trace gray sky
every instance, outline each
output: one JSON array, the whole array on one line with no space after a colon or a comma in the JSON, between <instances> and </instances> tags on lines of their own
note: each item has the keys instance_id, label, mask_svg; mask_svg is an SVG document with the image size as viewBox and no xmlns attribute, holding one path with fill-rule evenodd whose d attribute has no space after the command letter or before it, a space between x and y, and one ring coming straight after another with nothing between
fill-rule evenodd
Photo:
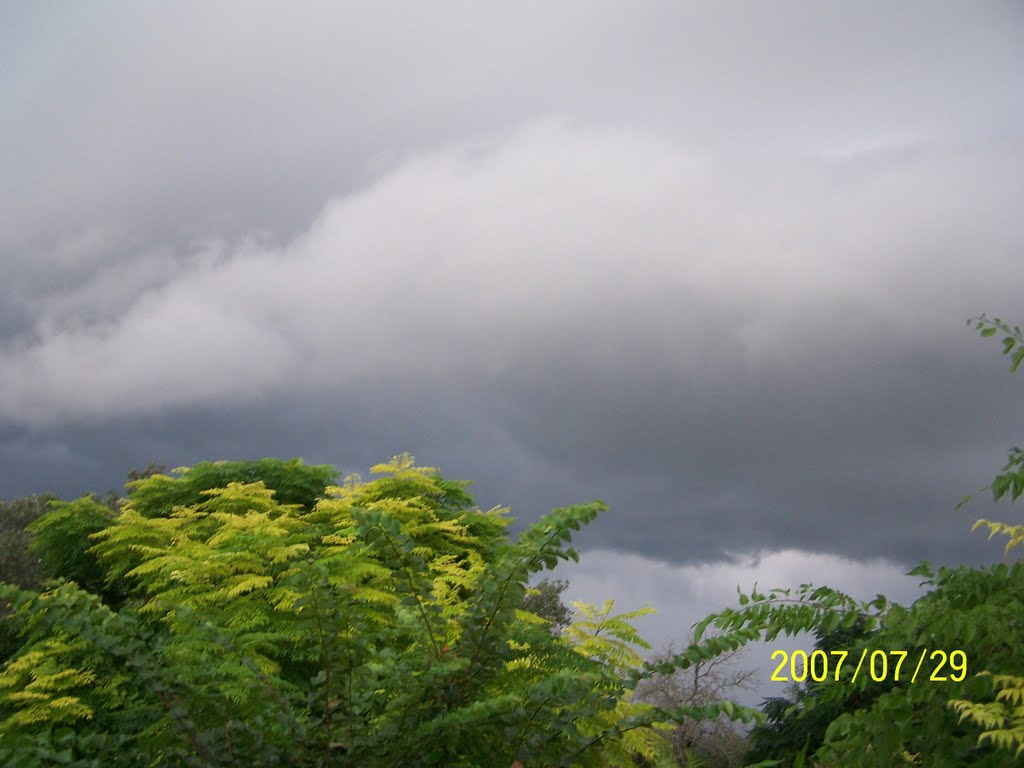
<instances>
[{"instance_id":1,"label":"gray sky","mask_svg":"<svg viewBox=\"0 0 1024 768\"><path fill-rule=\"evenodd\" d=\"M855 591L912 594L899 574L916 561L979 562L999 556L953 507L962 495L987 483L1021 435L1020 388L997 353L963 326L980 311L1024 322L1024 228L1024 6L1014 2L579 2L554 3L287 3L0 4L0 373L0 497L51 489L67 495L119 486L129 468L209 459L296 455L356 472L405 449L454 477L474 479L481 505L507 504L526 522L558 504L603 497L612 510L581 536L585 564L571 571L574 597L649 601L663 609L653 639L664 643L745 583L808 573Z\"/></svg>"}]
</instances>

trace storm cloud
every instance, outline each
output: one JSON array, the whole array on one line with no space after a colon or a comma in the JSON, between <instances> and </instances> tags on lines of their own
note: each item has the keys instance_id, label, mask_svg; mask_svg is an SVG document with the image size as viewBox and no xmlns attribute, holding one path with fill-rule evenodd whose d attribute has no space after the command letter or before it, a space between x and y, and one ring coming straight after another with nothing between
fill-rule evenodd
<instances>
[{"instance_id":1,"label":"storm cloud","mask_svg":"<svg viewBox=\"0 0 1024 768\"><path fill-rule=\"evenodd\" d=\"M500 9L453 1L411 11L406 5L289 7L258 3L70 10L4 9L0 152L11 183L0 188L0 496L47 490L70 494L116 486L132 465L293 454L357 472L403 449L454 477L474 478L481 505L507 504L526 522L553 506L601 496L613 508L579 539L623 585L650 569L716 568L721 584L736 577L733 565L795 552L813 562L878 563L892 574L919 560L980 561L997 556L952 508L963 494L987 483L1019 436L1019 389L992 345L976 340L963 322L982 311L1019 320L1024 280L1024 97L1024 14L1012 3L922 5L791 3L744 7L717 3L522 3Z\"/></svg>"}]
</instances>

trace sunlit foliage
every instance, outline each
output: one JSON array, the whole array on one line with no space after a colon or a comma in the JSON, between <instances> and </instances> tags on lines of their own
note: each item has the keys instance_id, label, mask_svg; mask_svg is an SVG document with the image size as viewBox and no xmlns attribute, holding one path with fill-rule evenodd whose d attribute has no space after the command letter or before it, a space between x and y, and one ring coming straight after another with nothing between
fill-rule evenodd
<instances>
[{"instance_id":1,"label":"sunlit foliage","mask_svg":"<svg viewBox=\"0 0 1024 768\"><path fill-rule=\"evenodd\" d=\"M1 596L19 641L0 667L0 758L14 765L369 766L547 766L665 765L669 754L652 725L691 712L666 712L631 701L630 691L645 674L637 648L645 647L626 614L579 605L579 621L556 634L545 619L523 609L531 576L577 554L567 545L572 534L605 508L599 501L555 510L511 540L507 509L478 510L462 485L403 455L370 470L380 477L367 483L353 475L337 486L326 483L327 469L285 461L208 464L135 479L116 514L88 498L58 505L34 524L49 569L65 575L40 592L4 586Z\"/></svg>"}]
</instances>

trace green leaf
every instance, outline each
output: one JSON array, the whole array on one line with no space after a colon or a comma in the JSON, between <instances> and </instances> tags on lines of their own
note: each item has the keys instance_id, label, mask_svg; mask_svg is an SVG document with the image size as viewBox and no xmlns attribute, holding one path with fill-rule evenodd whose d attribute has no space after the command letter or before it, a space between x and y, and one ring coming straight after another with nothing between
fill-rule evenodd
<instances>
[{"instance_id":1,"label":"green leaf","mask_svg":"<svg viewBox=\"0 0 1024 768\"><path fill-rule=\"evenodd\" d=\"M1010 371L1015 373L1024 359L1024 346L1020 346L1012 353Z\"/></svg>"}]
</instances>

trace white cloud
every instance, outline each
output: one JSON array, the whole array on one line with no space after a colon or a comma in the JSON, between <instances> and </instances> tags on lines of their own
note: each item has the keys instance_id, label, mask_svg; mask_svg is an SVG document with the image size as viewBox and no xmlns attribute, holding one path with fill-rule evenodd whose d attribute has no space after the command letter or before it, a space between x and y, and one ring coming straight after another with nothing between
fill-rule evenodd
<instances>
[{"instance_id":1,"label":"white cloud","mask_svg":"<svg viewBox=\"0 0 1024 768\"><path fill-rule=\"evenodd\" d=\"M978 294L1001 300L1018 294L1013 275L993 286L985 273L1008 270L1024 241L1005 206L1021 194L1020 158L930 150L842 163L719 163L651 133L541 122L504 137L416 156L374 184L330 203L306 234L279 248L253 241L159 260L160 279L148 267L123 280L144 290L112 318L110 296L118 276L98 273L83 287L38 306L37 339L16 339L0 352L0 417L29 424L108 417L184 404L250 399L264 393L339 386L364 377L402 375L466 385L491 380L555 350L568 349L600 366L615 366L629 345L662 350L666 366L685 376L701 365L705 334L727 325L751 365L816 354L824 344L861 343L873 331L929 337L932 325L974 312ZM88 323L90 300L100 320Z\"/></svg>"}]
</instances>

